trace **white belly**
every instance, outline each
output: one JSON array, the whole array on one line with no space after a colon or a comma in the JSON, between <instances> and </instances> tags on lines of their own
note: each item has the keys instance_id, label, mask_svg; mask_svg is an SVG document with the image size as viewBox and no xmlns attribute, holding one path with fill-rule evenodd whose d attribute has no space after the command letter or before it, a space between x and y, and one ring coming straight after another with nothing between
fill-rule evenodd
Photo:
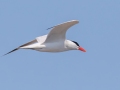
<instances>
[{"instance_id":1,"label":"white belly","mask_svg":"<svg viewBox=\"0 0 120 90\"><path fill-rule=\"evenodd\" d=\"M68 50L65 45L64 43L49 43L45 44L45 47L40 49L36 49L37 51L46 52L60 52L67 51Z\"/></svg>"}]
</instances>

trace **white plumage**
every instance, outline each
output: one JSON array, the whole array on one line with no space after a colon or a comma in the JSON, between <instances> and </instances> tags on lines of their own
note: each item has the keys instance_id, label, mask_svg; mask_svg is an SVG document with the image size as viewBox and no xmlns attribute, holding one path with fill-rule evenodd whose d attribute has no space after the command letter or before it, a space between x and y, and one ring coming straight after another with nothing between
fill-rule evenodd
<instances>
[{"instance_id":1,"label":"white plumage","mask_svg":"<svg viewBox=\"0 0 120 90\"><path fill-rule=\"evenodd\" d=\"M44 52L61 52L71 50L80 50L85 52L85 51L82 47L81 48L77 42L69 40L66 39L66 33L69 28L78 23L80 22L77 20L73 20L66 22L55 26L51 28L53 29L50 31L48 35L44 35L36 38L36 39L29 42L20 46L17 48L11 51L4 55L6 55L10 53L19 49L30 49L39 51Z\"/></svg>"}]
</instances>

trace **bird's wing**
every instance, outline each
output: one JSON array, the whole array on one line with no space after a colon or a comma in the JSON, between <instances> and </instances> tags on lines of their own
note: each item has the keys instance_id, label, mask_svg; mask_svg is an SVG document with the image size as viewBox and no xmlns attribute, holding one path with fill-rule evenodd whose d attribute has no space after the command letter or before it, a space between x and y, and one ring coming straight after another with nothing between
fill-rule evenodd
<instances>
[{"instance_id":1,"label":"bird's wing","mask_svg":"<svg viewBox=\"0 0 120 90\"><path fill-rule=\"evenodd\" d=\"M37 42L36 38L35 40L33 40L20 46L19 47L14 49L7 53L2 56L4 56L13 52L21 48L22 47L36 43L37 43Z\"/></svg>"},{"instance_id":2,"label":"bird's wing","mask_svg":"<svg viewBox=\"0 0 120 90\"><path fill-rule=\"evenodd\" d=\"M42 35L44 36L40 36L35 39L40 43L38 44L42 44L44 41L45 43L45 41L47 37L47 35Z\"/></svg>"},{"instance_id":3,"label":"bird's wing","mask_svg":"<svg viewBox=\"0 0 120 90\"><path fill-rule=\"evenodd\" d=\"M11 53L21 48L22 47L26 46L39 42L39 44L42 44L46 39L47 35L42 35L44 36L40 36L36 38L36 39L26 43L22 45L17 48L16 48L5 54L3 56Z\"/></svg>"},{"instance_id":4,"label":"bird's wing","mask_svg":"<svg viewBox=\"0 0 120 90\"><path fill-rule=\"evenodd\" d=\"M67 22L66 22L53 27L53 28L49 33L45 41L45 43L54 42L60 41L64 41L66 38L66 31L72 26L80 22L77 20L72 20Z\"/></svg>"}]
</instances>

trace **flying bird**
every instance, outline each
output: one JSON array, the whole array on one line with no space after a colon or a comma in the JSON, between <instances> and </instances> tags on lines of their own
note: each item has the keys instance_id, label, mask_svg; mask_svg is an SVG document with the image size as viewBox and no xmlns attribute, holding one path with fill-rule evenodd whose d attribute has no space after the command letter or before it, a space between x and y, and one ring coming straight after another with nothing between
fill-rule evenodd
<instances>
[{"instance_id":1,"label":"flying bird","mask_svg":"<svg viewBox=\"0 0 120 90\"><path fill-rule=\"evenodd\" d=\"M47 29L51 29L52 28L52 30L46 35L41 36L37 37L33 40L22 45L9 52L3 55L5 55L9 54L17 50L22 49L27 49L36 50L42 52L60 52L72 50L80 50L84 52L86 52L86 50L79 45L76 41L68 40L66 38L66 33L69 28L78 23L80 22L77 20L70 20L72 21L68 21L61 24L57 25Z\"/></svg>"}]
</instances>

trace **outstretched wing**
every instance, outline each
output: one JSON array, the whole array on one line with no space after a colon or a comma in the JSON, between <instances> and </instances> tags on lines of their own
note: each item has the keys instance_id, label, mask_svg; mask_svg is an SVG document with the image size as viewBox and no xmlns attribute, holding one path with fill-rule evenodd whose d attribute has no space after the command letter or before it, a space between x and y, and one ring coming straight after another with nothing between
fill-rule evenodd
<instances>
[{"instance_id":1,"label":"outstretched wing","mask_svg":"<svg viewBox=\"0 0 120 90\"><path fill-rule=\"evenodd\" d=\"M64 41L66 38L66 32L69 28L78 23L80 22L76 20L72 20L67 22L66 22L53 27L53 28L49 33L45 41L45 43L54 42L60 41Z\"/></svg>"},{"instance_id":2,"label":"outstretched wing","mask_svg":"<svg viewBox=\"0 0 120 90\"><path fill-rule=\"evenodd\" d=\"M13 52L21 48L22 47L36 43L37 43L37 42L36 38L35 40L33 40L20 46L19 47L14 49L7 53L2 56L4 56Z\"/></svg>"},{"instance_id":3,"label":"outstretched wing","mask_svg":"<svg viewBox=\"0 0 120 90\"><path fill-rule=\"evenodd\" d=\"M46 39L47 35L42 35L44 36L40 36L36 38L36 39L22 45L17 48L14 49L7 53L2 56L4 56L13 52L21 48L22 47L30 45L36 43L42 44Z\"/></svg>"}]
</instances>

